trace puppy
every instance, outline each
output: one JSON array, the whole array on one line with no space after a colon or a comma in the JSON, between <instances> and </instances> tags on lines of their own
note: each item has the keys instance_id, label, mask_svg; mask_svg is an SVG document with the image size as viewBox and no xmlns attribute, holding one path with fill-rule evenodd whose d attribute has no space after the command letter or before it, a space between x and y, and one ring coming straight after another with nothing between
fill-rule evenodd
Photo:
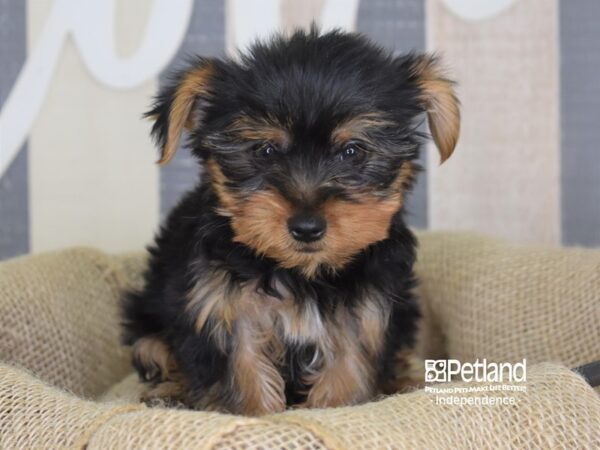
<instances>
[{"instance_id":1,"label":"puppy","mask_svg":"<svg viewBox=\"0 0 600 450\"><path fill-rule=\"evenodd\" d=\"M142 378L150 384L147 399L160 398L183 403L189 408L252 415L275 413L289 407L326 407L356 404L396 390L406 375L407 357L414 342L420 307L412 293L416 240L403 221L403 203L418 168L415 162L424 137L417 129L424 113L443 162L453 152L459 133L459 109L452 82L444 78L436 57L411 54L395 57L359 35L336 31L322 34L314 29L254 45L239 61L199 58L173 76L172 83L161 91L147 116L154 120L153 135L161 150L161 165L173 158L184 130L188 132L188 146L201 165L201 182L174 207L152 246L144 288L124 297L124 342L133 347L133 362Z\"/></svg>"}]
</instances>

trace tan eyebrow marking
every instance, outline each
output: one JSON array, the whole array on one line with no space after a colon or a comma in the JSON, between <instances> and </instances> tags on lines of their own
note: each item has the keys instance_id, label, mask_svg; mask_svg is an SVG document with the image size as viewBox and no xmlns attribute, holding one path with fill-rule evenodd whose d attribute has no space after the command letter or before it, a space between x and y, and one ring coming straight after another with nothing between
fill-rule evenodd
<instances>
[{"instance_id":1,"label":"tan eyebrow marking","mask_svg":"<svg viewBox=\"0 0 600 450\"><path fill-rule=\"evenodd\" d=\"M371 142L367 131L377 128L380 128L392 125L392 121L386 120L380 113L368 113L353 117L343 122L336 127L331 134L332 140L335 144L342 144L353 139L359 139L367 142Z\"/></svg>"},{"instance_id":2,"label":"tan eyebrow marking","mask_svg":"<svg viewBox=\"0 0 600 450\"><path fill-rule=\"evenodd\" d=\"M262 118L255 118L245 115L234 120L227 130L245 140L262 141L268 141L280 146L284 147L290 143L290 136L286 129L272 121Z\"/></svg>"}]
</instances>

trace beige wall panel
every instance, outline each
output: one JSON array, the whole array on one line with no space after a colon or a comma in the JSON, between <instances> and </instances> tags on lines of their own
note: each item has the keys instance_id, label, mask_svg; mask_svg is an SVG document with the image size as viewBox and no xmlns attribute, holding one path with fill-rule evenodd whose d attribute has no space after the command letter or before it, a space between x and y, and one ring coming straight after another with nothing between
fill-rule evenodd
<instances>
[{"instance_id":1,"label":"beige wall panel","mask_svg":"<svg viewBox=\"0 0 600 450\"><path fill-rule=\"evenodd\" d=\"M294 0L281 0L281 12L280 10L282 24L281 28L284 30L291 31L297 28L307 29L313 22L319 23L323 7L326 0L306 0L302 1Z\"/></svg>"},{"instance_id":2,"label":"beige wall panel","mask_svg":"<svg viewBox=\"0 0 600 450\"><path fill-rule=\"evenodd\" d=\"M141 248L150 241L158 221L158 172L154 161L156 156L148 135L151 124L140 119L158 85L153 79L132 90L116 90L98 83L86 69L73 42L70 38L61 53L57 69L43 106L30 134L30 221L32 251L39 251L75 245L90 245L109 251L119 251ZM133 53L143 34L148 11L153 2L137 1L118 2L117 14L120 18L115 25L117 54L123 58ZM28 40L30 49L35 47L37 38L53 2L47 1L29 1L28 6Z\"/></svg>"},{"instance_id":3,"label":"beige wall panel","mask_svg":"<svg viewBox=\"0 0 600 450\"><path fill-rule=\"evenodd\" d=\"M518 242L537 242L554 244L560 242L559 113L558 5L556 0L517 0L511 7L494 17L471 23L455 16L438 0L427 0L427 37L429 49L441 52L453 78L459 82L458 92L463 105L462 133L456 153L447 163L438 167L438 158L434 155L429 159L430 223L433 229L473 230L505 237Z\"/></svg>"}]
</instances>

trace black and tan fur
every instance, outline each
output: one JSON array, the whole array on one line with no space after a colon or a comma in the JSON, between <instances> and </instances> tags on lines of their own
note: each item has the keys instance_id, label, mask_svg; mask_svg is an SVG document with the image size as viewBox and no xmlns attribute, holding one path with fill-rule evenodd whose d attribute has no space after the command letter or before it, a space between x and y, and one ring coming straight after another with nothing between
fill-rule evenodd
<instances>
[{"instance_id":1,"label":"black and tan fur","mask_svg":"<svg viewBox=\"0 0 600 450\"><path fill-rule=\"evenodd\" d=\"M412 292L416 241L402 219L404 201L419 168L415 163L424 136L416 130L425 114L443 161L451 155L459 134L459 108L450 81L444 78L436 58L411 54L395 58L359 35L334 32L320 35L315 29L255 45L240 61L198 59L176 74L171 85L162 90L148 116L155 121L153 133L162 150L160 163L167 163L174 155L185 130L189 146L202 167L201 181L172 211L156 238L143 291L129 293L124 300L125 343L133 346L134 363L142 377L151 385L147 396L172 399L193 408L257 415L281 411L288 407L321 407L356 404L396 390L409 378L409 358L419 316L418 304Z\"/></svg>"}]
</instances>

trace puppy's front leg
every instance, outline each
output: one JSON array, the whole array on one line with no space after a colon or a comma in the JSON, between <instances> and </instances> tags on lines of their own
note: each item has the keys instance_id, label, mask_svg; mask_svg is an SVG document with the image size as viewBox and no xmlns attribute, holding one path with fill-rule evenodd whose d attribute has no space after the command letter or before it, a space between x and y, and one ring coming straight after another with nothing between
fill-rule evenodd
<instances>
[{"instance_id":1,"label":"puppy's front leg","mask_svg":"<svg viewBox=\"0 0 600 450\"><path fill-rule=\"evenodd\" d=\"M196 354L209 352L212 347L212 352L194 360L189 374L192 379L200 380L196 390L193 383L189 402L197 409L207 409L254 416L283 411L286 405L284 381L277 367L283 353L281 342L274 333L273 319L268 306L256 292L255 285L244 285L232 282L227 272L220 271L211 273L199 282L191 292L187 311L195 320L195 335L198 342L192 342L190 346ZM224 359L222 364L214 368L206 375L206 361L212 361L220 358ZM212 383L208 388L202 378L209 378Z\"/></svg>"},{"instance_id":2,"label":"puppy's front leg","mask_svg":"<svg viewBox=\"0 0 600 450\"><path fill-rule=\"evenodd\" d=\"M235 326L235 338L229 364L230 376L235 413L255 416L284 411L286 405L285 392L285 383L275 364L282 352L278 342L269 332L263 331L248 319L240 318Z\"/></svg>"},{"instance_id":3,"label":"puppy's front leg","mask_svg":"<svg viewBox=\"0 0 600 450\"><path fill-rule=\"evenodd\" d=\"M375 386L373 365L361 350L360 346L356 340L346 339L336 340L333 348L325 353L321 369L305 383L312 385L306 401L302 406L312 408L332 407L362 403L370 399L373 395Z\"/></svg>"}]
</instances>

